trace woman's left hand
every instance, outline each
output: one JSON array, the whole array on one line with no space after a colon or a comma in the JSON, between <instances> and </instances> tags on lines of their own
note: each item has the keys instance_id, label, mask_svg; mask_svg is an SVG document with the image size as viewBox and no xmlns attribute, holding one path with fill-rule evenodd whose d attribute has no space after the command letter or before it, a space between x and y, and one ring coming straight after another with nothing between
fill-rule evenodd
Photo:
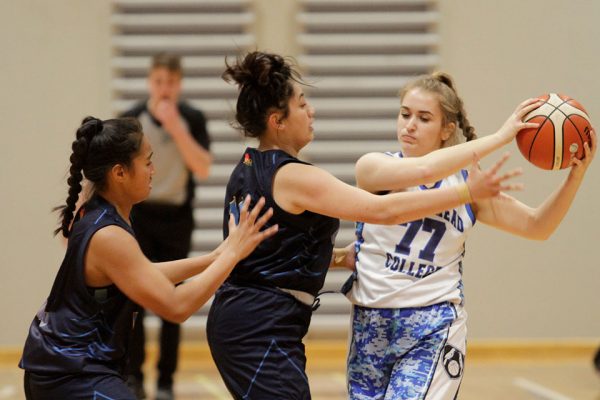
<instances>
[{"instance_id":1,"label":"woman's left hand","mask_svg":"<svg viewBox=\"0 0 600 400\"><path fill-rule=\"evenodd\" d=\"M574 177L581 179L584 175L587 169L591 163L595 155L597 148L597 138L593 127L590 132L591 146L586 142L584 142L584 156L581 160L576 158L574 154L572 154L570 162L571 170L570 174Z\"/></svg>"}]
</instances>

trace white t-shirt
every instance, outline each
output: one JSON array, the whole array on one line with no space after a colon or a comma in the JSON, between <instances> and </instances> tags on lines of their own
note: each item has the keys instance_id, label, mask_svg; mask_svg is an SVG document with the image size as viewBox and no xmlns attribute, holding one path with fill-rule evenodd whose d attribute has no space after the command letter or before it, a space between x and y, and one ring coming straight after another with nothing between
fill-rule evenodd
<instances>
[{"instance_id":1,"label":"white t-shirt","mask_svg":"<svg viewBox=\"0 0 600 400\"><path fill-rule=\"evenodd\" d=\"M375 308L395 308L422 307L446 301L459 304L463 301L462 262L465 250L465 241L468 233L475 223L475 216L470 205L463 205L423 219L399 225L381 225L362 223L357 223L356 234L357 261L356 265L357 279L347 297L354 303L361 306ZM467 172L463 170L427 187L423 185L405 189L409 191L433 190L440 188L457 185L466 181ZM401 157L400 153L395 153L394 157Z\"/></svg>"}]
</instances>

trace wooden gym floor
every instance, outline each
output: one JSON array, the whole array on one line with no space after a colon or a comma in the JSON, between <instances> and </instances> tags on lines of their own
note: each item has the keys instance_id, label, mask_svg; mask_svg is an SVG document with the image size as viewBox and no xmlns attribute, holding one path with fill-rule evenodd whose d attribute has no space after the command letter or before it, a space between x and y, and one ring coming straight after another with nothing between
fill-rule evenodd
<instances>
[{"instance_id":1,"label":"wooden gym floor","mask_svg":"<svg viewBox=\"0 0 600 400\"><path fill-rule=\"evenodd\" d=\"M459 397L464 400L600 400L600 377L593 368L591 360L595 350L595 343L588 341L561 343L489 343L471 344L468 350L466 370ZM222 400L231 399L212 363L205 342L182 343L180 368L177 375L175 390L178 400ZM308 359L308 373L314 400L346 400L344 365L346 342L341 340L321 341L312 340L306 343ZM24 400L22 388L22 371L16 367L20 351L13 349L0 351L0 400ZM154 388L152 381L155 375L150 365L154 365L156 351L155 346L149 344L146 388L151 400Z\"/></svg>"}]
</instances>

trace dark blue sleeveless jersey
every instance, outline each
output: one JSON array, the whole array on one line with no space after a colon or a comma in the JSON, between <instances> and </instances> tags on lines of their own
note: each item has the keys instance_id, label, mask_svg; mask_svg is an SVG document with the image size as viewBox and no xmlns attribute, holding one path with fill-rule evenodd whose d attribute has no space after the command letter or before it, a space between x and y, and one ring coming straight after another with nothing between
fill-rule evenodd
<instances>
[{"instance_id":1,"label":"dark blue sleeveless jersey","mask_svg":"<svg viewBox=\"0 0 600 400\"><path fill-rule=\"evenodd\" d=\"M117 225L133 235L132 229L118 214L113 206L100 197L96 196L86 204L83 215L74 223L69 239L66 254L55 280L49 297L32 321L19 366L25 370L45 374L65 374L98 373L121 374L126 357L127 347L137 306L132 302L114 285L102 288L90 288L84 282L84 259L91 237L100 229L109 225Z\"/></svg>"},{"instance_id":2,"label":"dark blue sleeveless jersey","mask_svg":"<svg viewBox=\"0 0 600 400\"><path fill-rule=\"evenodd\" d=\"M273 198L272 184L274 175L279 168L288 163L299 163L308 164L280 150L271 150L262 152L252 148L247 148L242 158L231 174L226 192L223 229L224 237L228 237L228 223L230 211L237 216L246 195L250 193L252 200L251 207L263 196L266 202L263 212L272 206L274 213L266 227L278 224L279 228L275 235L261 243L250 256L240 262L231 273L230 281L235 283L284 288L303 291L315 295L322 288L329 264L335 239L339 226L339 220L307 211L297 215L289 213L277 206Z\"/></svg>"}]
</instances>

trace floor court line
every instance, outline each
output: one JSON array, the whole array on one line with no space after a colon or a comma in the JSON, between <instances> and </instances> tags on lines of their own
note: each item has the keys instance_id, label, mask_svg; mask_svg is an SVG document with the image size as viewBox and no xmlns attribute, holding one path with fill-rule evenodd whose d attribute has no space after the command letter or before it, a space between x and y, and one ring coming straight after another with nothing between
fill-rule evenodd
<instances>
[{"instance_id":1,"label":"floor court line","mask_svg":"<svg viewBox=\"0 0 600 400\"><path fill-rule=\"evenodd\" d=\"M514 381L514 385L536 396L537 399L544 400L574 400L571 398L563 395L536 383L523 378L516 378Z\"/></svg>"}]
</instances>

